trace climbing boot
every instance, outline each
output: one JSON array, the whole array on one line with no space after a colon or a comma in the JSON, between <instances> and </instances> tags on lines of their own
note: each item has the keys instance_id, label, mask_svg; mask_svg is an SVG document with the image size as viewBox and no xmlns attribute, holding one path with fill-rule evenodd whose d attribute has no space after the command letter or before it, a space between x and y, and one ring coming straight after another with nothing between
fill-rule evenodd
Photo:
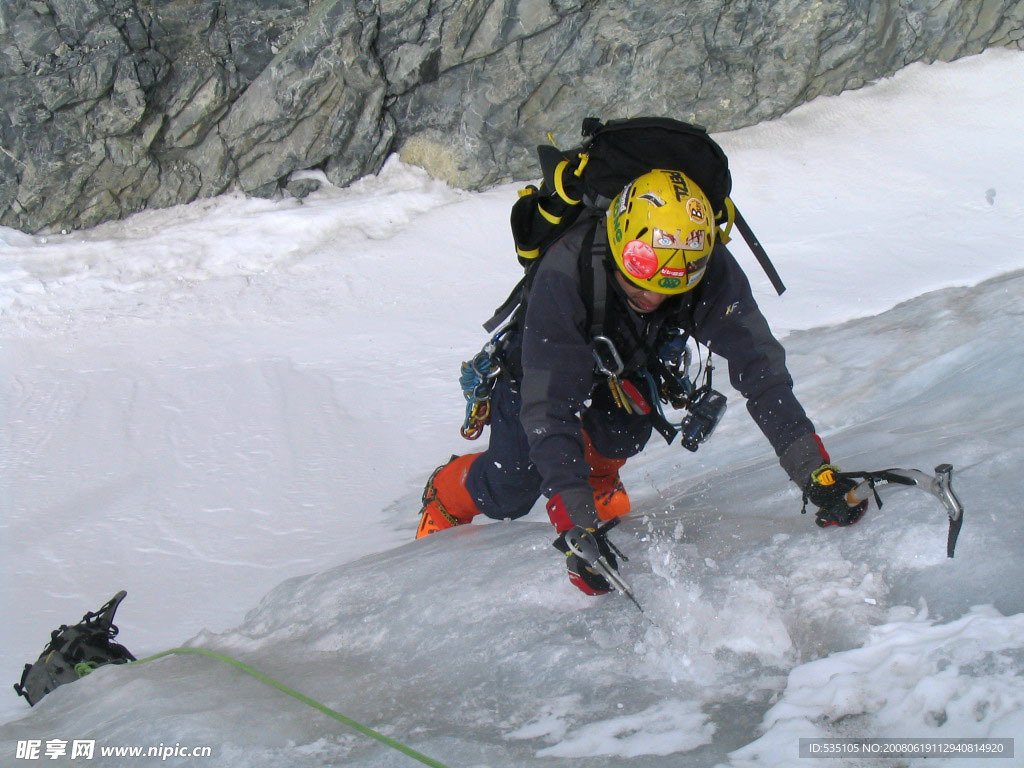
<instances>
[{"instance_id":1,"label":"climbing boot","mask_svg":"<svg viewBox=\"0 0 1024 768\"><path fill-rule=\"evenodd\" d=\"M619 477L619 470L626 464L626 459L612 459L599 454L594 447L587 432L583 431L585 458L591 469L589 482L593 490L595 507L599 518L604 521L627 515L631 509L629 497Z\"/></svg>"},{"instance_id":2,"label":"climbing boot","mask_svg":"<svg viewBox=\"0 0 1024 768\"><path fill-rule=\"evenodd\" d=\"M423 491L421 517L416 538L421 538L441 530L470 522L479 512L469 493L464 486L470 466L482 453L460 456L452 456L449 462L437 468L430 476Z\"/></svg>"}]
</instances>

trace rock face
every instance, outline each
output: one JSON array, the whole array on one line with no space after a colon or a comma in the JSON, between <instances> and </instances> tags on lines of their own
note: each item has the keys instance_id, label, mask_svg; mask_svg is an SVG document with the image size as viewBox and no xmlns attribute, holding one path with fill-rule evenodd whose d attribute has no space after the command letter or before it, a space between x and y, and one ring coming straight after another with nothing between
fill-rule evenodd
<instances>
[{"instance_id":1,"label":"rock face","mask_svg":"<svg viewBox=\"0 0 1024 768\"><path fill-rule=\"evenodd\" d=\"M398 0L1 0L0 13L0 224L30 232L85 227L145 208L169 206L235 189L258 195L275 194L295 169L322 168L337 185L376 171L392 151L459 186L476 189L498 181L533 176L534 148L552 130L559 145L574 144L583 116L671 115L723 131L772 118L816 96L858 87L915 61L951 60L996 45L1024 48L1024 0Z\"/></svg>"}]
</instances>

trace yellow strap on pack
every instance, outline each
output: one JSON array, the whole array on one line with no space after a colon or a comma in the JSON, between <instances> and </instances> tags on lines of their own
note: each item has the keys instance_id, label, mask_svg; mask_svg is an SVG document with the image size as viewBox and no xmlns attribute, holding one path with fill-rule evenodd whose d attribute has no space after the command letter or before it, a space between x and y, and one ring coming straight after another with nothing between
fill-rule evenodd
<instances>
[{"instance_id":1,"label":"yellow strap on pack","mask_svg":"<svg viewBox=\"0 0 1024 768\"><path fill-rule=\"evenodd\" d=\"M555 189L560 198L570 205L574 206L579 204L581 200L572 198L565 190L562 177L569 164L569 160L562 160L556 167L554 174L554 181Z\"/></svg>"},{"instance_id":2,"label":"yellow strap on pack","mask_svg":"<svg viewBox=\"0 0 1024 768\"><path fill-rule=\"evenodd\" d=\"M726 211L726 221L724 230L719 228L718 233L719 241L723 244L728 244L731 239L731 231L735 222L736 212L735 206L730 197L726 197L724 202Z\"/></svg>"},{"instance_id":3,"label":"yellow strap on pack","mask_svg":"<svg viewBox=\"0 0 1024 768\"><path fill-rule=\"evenodd\" d=\"M560 216L556 216L550 213L546 210L538 202L537 206L537 211L541 214L544 219L553 225L557 225L561 222L562 218Z\"/></svg>"},{"instance_id":4,"label":"yellow strap on pack","mask_svg":"<svg viewBox=\"0 0 1024 768\"><path fill-rule=\"evenodd\" d=\"M574 176L580 177L589 161L589 153L582 153L578 155L579 159L579 162L577 167L574 172Z\"/></svg>"}]
</instances>

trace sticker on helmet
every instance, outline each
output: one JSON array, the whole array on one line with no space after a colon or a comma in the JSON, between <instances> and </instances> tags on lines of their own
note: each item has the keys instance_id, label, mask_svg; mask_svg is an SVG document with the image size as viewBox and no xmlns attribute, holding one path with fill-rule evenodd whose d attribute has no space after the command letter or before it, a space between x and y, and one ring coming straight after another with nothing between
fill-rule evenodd
<instances>
[{"instance_id":1,"label":"sticker on helmet","mask_svg":"<svg viewBox=\"0 0 1024 768\"><path fill-rule=\"evenodd\" d=\"M659 287L667 289L673 289L678 288L682 281L678 278L674 277L663 277L658 282Z\"/></svg>"},{"instance_id":2,"label":"sticker on helmet","mask_svg":"<svg viewBox=\"0 0 1024 768\"><path fill-rule=\"evenodd\" d=\"M625 213L627 209L633 189L634 184L631 181L620 194L618 198L617 213L620 215Z\"/></svg>"},{"instance_id":3,"label":"sticker on helmet","mask_svg":"<svg viewBox=\"0 0 1024 768\"><path fill-rule=\"evenodd\" d=\"M617 243L622 241L624 234L622 220L622 212L616 205L615 210L609 210L608 214L610 217L611 228L614 233L614 241Z\"/></svg>"},{"instance_id":4,"label":"sticker on helmet","mask_svg":"<svg viewBox=\"0 0 1024 768\"><path fill-rule=\"evenodd\" d=\"M666 201L653 192L648 191L638 196L638 199L644 200L659 208L663 207L667 204Z\"/></svg>"},{"instance_id":5,"label":"sticker on helmet","mask_svg":"<svg viewBox=\"0 0 1024 768\"><path fill-rule=\"evenodd\" d=\"M694 223L703 224L707 221L707 216L704 205L701 201L696 198L691 197L686 203L687 212L690 218Z\"/></svg>"},{"instance_id":6,"label":"sticker on helmet","mask_svg":"<svg viewBox=\"0 0 1024 768\"><path fill-rule=\"evenodd\" d=\"M631 276L645 280L652 278L656 274L658 267L658 259L651 245L641 240L632 240L624 246L622 256L624 270Z\"/></svg>"},{"instance_id":7,"label":"sticker on helmet","mask_svg":"<svg viewBox=\"0 0 1024 768\"><path fill-rule=\"evenodd\" d=\"M705 238L705 230L692 230L681 247L686 250L699 251L704 250Z\"/></svg>"},{"instance_id":8,"label":"sticker on helmet","mask_svg":"<svg viewBox=\"0 0 1024 768\"><path fill-rule=\"evenodd\" d=\"M671 268L666 266L660 270L660 274L665 276L672 277L685 277L687 273L687 269L681 269Z\"/></svg>"},{"instance_id":9,"label":"sticker on helmet","mask_svg":"<svg viewBox=\"0 0 1024 768\"><path fill-rule=\"evenodd\" d=\"M701 280L706 269L706 266L698 269L692 272L687 279L687 285L691 286L695 284Z\"/></svg>"},{"instance_id":10,"label":"sticker on helmet","mask_svg":"<svg viewBox=\"0 0 1024 768\"><path fill-rule=\"evenodd\" d=\"M686 247L681 235L681 230L678 230L673 234L659 228L654 228L653 231L652 241L655 247L662 248L682 249Z\"/></svg>"},{"instance_id":11,"label":"sticker on helmet","mask_svg":"<svg viewBox=\"0 0 1024 768\"><path fill-rule=\"evenodd\" d=\"M706 255L687 262L686 267L687 274L703 273L709 261L710 256Z\"/></svg>"},{"instance_id":12,"label":"sticker on helmet","mask_svg":"<svg viewBox=\"0 0 1024 768\"><path fill-rule=\"evenodd\" d=\"M681 201L690 194L686 181L685 175L677 171L669 171L668 177L673 186L673 190L676 196L677 201Z\"/></svg>"}]
</instances>

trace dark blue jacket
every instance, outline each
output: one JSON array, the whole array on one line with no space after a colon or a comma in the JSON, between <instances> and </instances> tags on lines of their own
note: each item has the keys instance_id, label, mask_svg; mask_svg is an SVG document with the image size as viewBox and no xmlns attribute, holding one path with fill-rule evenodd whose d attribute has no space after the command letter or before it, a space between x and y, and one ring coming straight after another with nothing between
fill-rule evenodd
<instances>
[{"instance_id":1,"label":"dark blue jacket","mask_svg":"<svg viewBox=\"0 0 1024 768\"><path fill-rule=\"evenodd\" d=\"M581 508L581 519L593 514L592 495L587 479L590 468L584 461L579 416L594 387L606 381L595 369L589 314L581 269L582 260L589 259L594 237L600 246L606 243L603 215L583 216L546 251L531 280L521 341L521 422L530 444L530 458L542 477L542 491L549 497L560 492L570 511ZM610 268L604 273L608 288L604 332L614 341L629 370L638 370L646 364L647 345L653 346L661 327L667 325L683 328L728 362L730 382L746 398L748 410L779 456L781 464L798 486L806 485L810 472L823 462L812 423L794 394L792 379L786 367L784 349L771 332L752 295L747 278L725 246L718 243L703 279L693 290L667 300L657 311L642 316L629 308Z\"/></svg>"}]
</instances>

